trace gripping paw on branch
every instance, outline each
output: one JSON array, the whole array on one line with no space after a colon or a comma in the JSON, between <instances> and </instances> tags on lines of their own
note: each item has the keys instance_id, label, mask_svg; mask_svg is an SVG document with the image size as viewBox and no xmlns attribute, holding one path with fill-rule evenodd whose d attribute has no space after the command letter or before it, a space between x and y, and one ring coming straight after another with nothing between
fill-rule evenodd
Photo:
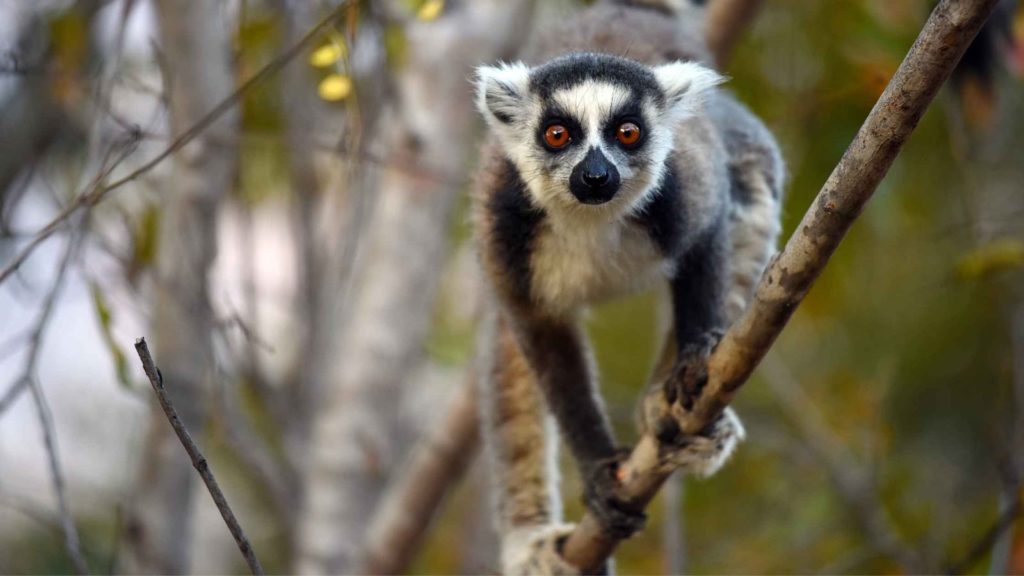
<instances>
[{"instance_id":1,"label":"gripping paw on branch","mask_svg":"<svg viewBox=\"0 0 1024 576\"><path fill-rule=\"evenodd\" d=\"M584 501L588 509L599 518L609 535L619 539L625 539L642 529L646 521L642 505L630 501L622 496L619 474L620 466L629 456L629 450L623 450L611 458L597 462L584 472Z\"/></svg>"},{"instance_id":2,"label":"gripping paw on branch","mask_svg":"<svg viewBox=\"0 0 1024 576\"><path fill-rule=\"evenodd\" d=\"M544 526L520 528L508 536L503 546L502 561L503 575L508 576L530 576L534 575L575 576L581 574L580 569L564 559L561 553L561 546L570 533L574 530L576 524L553 524ZM601 573L608 573L607 562Z\"/></svg>"},{"instance_id":3,"label":"gripping paw on branch","mask_svg":"<svg viewBox=\"0 0 1024 576\"><path fill-rule=\"evenodd\" d=\"M697 434L687 435L682 432L683 422L699 398L708 380L707 362L721 337L719 332L708 332L694 343L682 349L673 372L663 384L651 390L643 401L641 419L642 430L651 432L659 441L659 466L667 473L679 469L688 474L704 477L714 474L728 459L745 436L743 426L733 410L728 408L714 421Z\"/></svg>"}]
</instances>

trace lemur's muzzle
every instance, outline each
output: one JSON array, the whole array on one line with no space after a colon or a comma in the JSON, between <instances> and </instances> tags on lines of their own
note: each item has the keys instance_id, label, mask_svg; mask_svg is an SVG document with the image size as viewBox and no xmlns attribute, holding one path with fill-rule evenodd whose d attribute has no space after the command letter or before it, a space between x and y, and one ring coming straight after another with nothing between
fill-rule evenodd
<instances>
[{"instance_id":1,"label":"lemur's muzzle","mask_svg":"<svg viewBox=\"0 0 1024 576\"><path fill-rule=\"evenodd\" d=\"M570 176L569 183L570 191L581 203L594 205L607 202L613 198L619 189L621 180L617 169L597 147L590 149L582 161L576 165Z\"/></svg>"}]
</instances>

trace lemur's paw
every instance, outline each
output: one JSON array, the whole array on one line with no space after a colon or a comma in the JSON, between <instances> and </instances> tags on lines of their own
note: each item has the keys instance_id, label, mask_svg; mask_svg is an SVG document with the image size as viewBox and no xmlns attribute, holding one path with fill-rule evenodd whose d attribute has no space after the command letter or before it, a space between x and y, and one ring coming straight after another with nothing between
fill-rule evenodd
<instances>
[{"instance_id":1,"label":"lemur's paw","mask_svg":"<svg viewBox=\"0 0 1024 576\"><path fill-rule=\"evenodd\" d=\"M726 408L715 421L699 433L694 435L683 435L676 426L674 434L669 434L665 430L659 437L660 444L659 461L666 471L678 469L684 473L702 477L709 477L718 471L734 453L737 446L745 437L745 431L740 420L731 408Z\"/></svg>"},{"instance_id":2,"label":"lemur's paw","mask_svg":"<svg viewBox=\"0 0 1024 576\"><path fill-rule=\"evenodd\" d=\"M538 576L542 575L575 576L581 574L581 570L564 559L561 554L561 546L574 528L574 524L553 524L544 526L517 529L507 536L503 544L501 561L503 575L508 576Z\"/></svg>"},{"instance_id":3,"label":"lemur's paw","mask_svg":"<svg viewBox=\"0 0 1024 576\"><path fill-rule=\"evenodd\" d=\"M707 363L708 359L723 336L721 331L708 331L681 350L672 374L664 384L664 391L668 405L678 404L688 411L692 409L695 402L699 397L708 380Z\"/></svg>"},{"instance_id":4,"label":"lemur's paw","mask_svg":"<svg viewBox=\"0 0 1024 576\"><path fill-rule=\"evenodd\" d=\"M641 506L627 500L621 496L621 485L618 478L619 465L629 456L629 451L622 451L614 457L596 462L591 469L584 474L584 502L587 507L600 521L609 535L618 539L626 539L644 527L646 517Z\"/></svg>"},{"instance_id":5,"label":"lemur's paw","mask_svg":"<svg viewBox=\"0 0 1024 576\"><path fill-rule=\"evenodd\" d=\"M722 337L722 333L717 331L708 331L691 344L681 350L671 374L664 382L651 388L643 399L638 411L639 423L641 433L651 432L663 442L671 442L679 433L679 424L691 409L703 390L708 380L707 363L709 357Z\"/></svg>"}]
</instances>

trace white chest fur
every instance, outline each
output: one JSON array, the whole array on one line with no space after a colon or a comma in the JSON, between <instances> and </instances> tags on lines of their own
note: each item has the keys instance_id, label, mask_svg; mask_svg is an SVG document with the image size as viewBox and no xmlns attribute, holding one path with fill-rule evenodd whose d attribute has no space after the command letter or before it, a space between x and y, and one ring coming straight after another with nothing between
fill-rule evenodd
<instances>
[{"instance_id":1,"label":"white chest fur","mask_svg":"<svg viewBox=\"0 0 1024 576\"><path fill-rule=\"evenodd\" d=\"M588 304L646 289L671 272L671 263L663 258L646 232L640 226L627 222L574 223L570 226L559 226L549 221L542 224L535 238L531 262L533 297L554 313L568 313Z\"/></svg>"}]
</instances>

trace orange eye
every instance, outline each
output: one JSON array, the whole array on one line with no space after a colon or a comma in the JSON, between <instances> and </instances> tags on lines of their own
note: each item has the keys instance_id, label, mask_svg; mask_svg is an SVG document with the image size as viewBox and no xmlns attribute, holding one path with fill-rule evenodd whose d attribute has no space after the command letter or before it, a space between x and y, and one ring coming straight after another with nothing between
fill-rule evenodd
<instances>
[{"instance_id":1,"label":"orange eye","mask_svg":"<svg viewBox=\"0 0 1024 576\"><path fill-rule=\"evenodd\" d=\"M554 124L547 127L544 134L544 141L547 146L554 150L558 150L564 148L571 140L568 129L564 126L559 124Z\"/></svg>"},{"instance_id":2,"label":"orange eye","mask_svg":"<svg viewBox=\"0 0 1024 576\"><path fill-rule=\"evenodd\" d=\"M638 143L640 139L641 133L639 126L632 122L625 122L619 126L616 135L617 140L624 146L632 146Z\"/></svg>"}]
</instances>

